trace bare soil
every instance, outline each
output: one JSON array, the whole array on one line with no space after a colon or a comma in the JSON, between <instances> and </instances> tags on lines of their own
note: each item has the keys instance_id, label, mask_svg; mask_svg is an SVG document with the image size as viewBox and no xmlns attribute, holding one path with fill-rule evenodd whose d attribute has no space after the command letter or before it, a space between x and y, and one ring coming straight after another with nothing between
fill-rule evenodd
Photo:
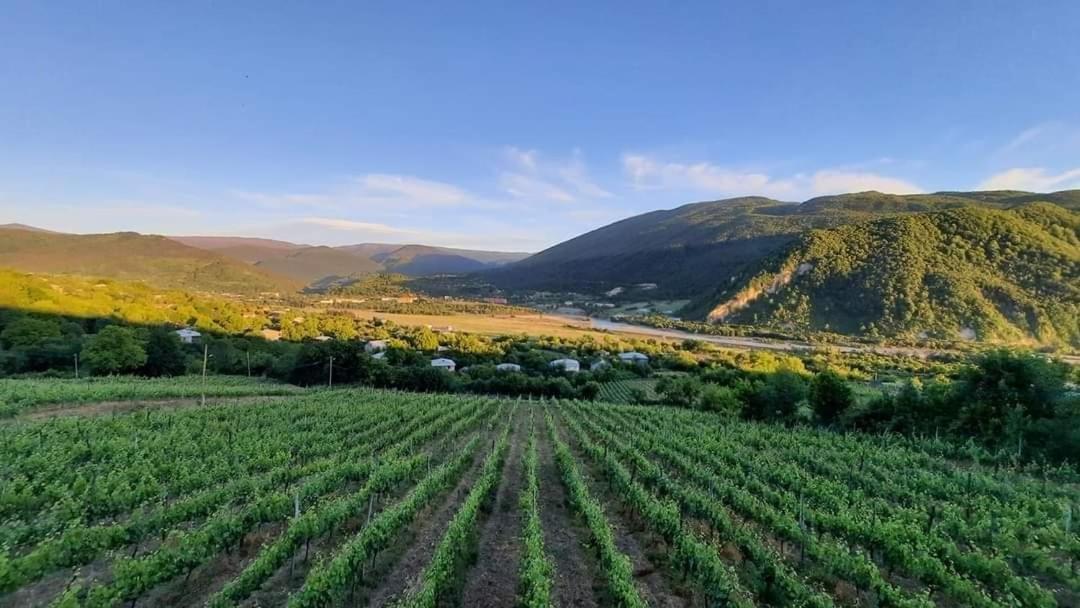
<instances>
[{"instance_id":1,"label":"bare soil","mask_svg":"<svg viewBox=\"0 0 1080 608\"><path fill-rule=\"evenodd\" d=\"M79 416L90 417L128 413L150 409L159 410L198 407L202 405L201 398L195 398L108 401L77 404L59 404L38 406L27 412L19 415L16 419L29 420L38 420L66 416ZM256 403L273 403L294 397L283 395L279 396L215 397L206 397L205 405L242 405Z\"/></svg>"},{"instance_id":2,"label":"bare soil","mask_svg":"<svg viewBox=\"0 0 1080 608\"><path fill-rule=\"evenodd\" d=\"M599 605L597 598L603 587L596 560L587 553L584 539L588 539L588 531L573 516L566 491L554 460L553 451L548 435L545 431L538 433L538 454L539 510L544 536L545 548L553 564L552 599L554 604L562 608L578 607L583 608L594 608Z\"/></svg>"},{"instance_id":3,"label":"bare soil","mask_svg":"<svg viewBox=\"0 0 1080 608\"><path fill-rule=\"evenodd\" d=\"M519 500L524 483L522 461L527 440L528 418L520 408L514 421L515 427L510 439L510 448L495 497L482 526L476 554L476 561L467 574L462 594L461 606L483 608L496 608L515 605L517 595L522 546L521 540L522 522Z\"/></svg>"},{"instance_id":4,"label":"bare soil","mask_svg":"<svg viewBox=\"0 0 1080 608\"><path fill-rule=\"evenodd\" d=\"M104 553L93 561L76 568L63 568L50 573L36 582L0 597L0 608L44 607L49 605L69 588L78 585L84 587L99 581L108 583L112 578L112 569L115 562L120 556L142 555L155 550L161 545L160 538L156 535L151 535L134 545L130 545L118 551Z\"/></svg>"},{"instance_id":5,"label":"bare soil","mask_svg":"<svg viewBox=\"0 0 1080 608\"><path fill-rule=\"evenodd\" d=\"M649 606L661 608L684 608L691 605L689 600L681 594L673 583L665 577L660 566L668 549L662 539L646 530L641 526L632 526L620 507L620 501L608 488L607 484L600 481L591 459L580 450L568 429L560 424L560 434L575 454L579 469L591 493L602 505L619 550L629 558L633 566L638 592Z\"/></svg>"},{"instance_id":6,"label":"bare soil","mask_svg":"<svg viewBox=\"0 0 1080 608\"><path fill-rule=\"evenodd\" d=\"M380 554L368 579L378 583L372 588L366 588L358 591L355 605L386 606L400 599L410 591L418 587L420 576L429 562L434 550L453 516L471 489L481 469L482 457L477 455L471 467L451 492L441 502L436 501L418 514L412 525L396 539L395 545Z\"/></svg>"},{"instance_id":7,"label":"bare soil","mask_svg":"<svg viewBox=\"0 0 1080 608\"><path fill-rule=\"evenodd\" d=\"M156 587L139 600L137 605L143 608L186 606L202 606L210 596L238 574L255 559L263 545L271 542L280 535L286 526L286 522L274 522L260 526L245 535L243 542L205 562L193 570L189 576L176 578Z\"/></svg>"}]
</instances>

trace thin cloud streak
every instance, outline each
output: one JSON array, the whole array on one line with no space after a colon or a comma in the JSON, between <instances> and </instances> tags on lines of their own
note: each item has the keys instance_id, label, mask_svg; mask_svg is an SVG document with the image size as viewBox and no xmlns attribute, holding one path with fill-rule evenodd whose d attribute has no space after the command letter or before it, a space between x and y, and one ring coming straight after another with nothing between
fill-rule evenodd
<instances>
[{"instance_id":1,"label":"thin cloud streak","mask_svg":"<svg viewBox=\"0 0 1080 608\"><path fill-rule=\"evenodd\" d=\"M839 168L822 169L810 174L798 173L784 177L774 177L764 172L738 169L704 162L690 164L664 161L640 154L625 154L622 159L624 172L629 179L632 188L639 190L659 190L694 191L726 196L755 195L790 200L823 195L872 190L896 194L906 194L924 192L922 188L906 180L871 172Z\"/></svg>"},{"instance_id":2,"label":"thin cloud streak","mask_svg":"<svg viewBox=\"0 0 1080 608\"><path fill-rule=\"evenodd\" d=\"M1015 190L1038 191L1042 192L1080 188L1080 167L1068 170L1055 174L1043 167L1033 167L1029 168L1014 168L1006 170L991 176L977 186L979 190Z\"/></svg>"}]
</instances>

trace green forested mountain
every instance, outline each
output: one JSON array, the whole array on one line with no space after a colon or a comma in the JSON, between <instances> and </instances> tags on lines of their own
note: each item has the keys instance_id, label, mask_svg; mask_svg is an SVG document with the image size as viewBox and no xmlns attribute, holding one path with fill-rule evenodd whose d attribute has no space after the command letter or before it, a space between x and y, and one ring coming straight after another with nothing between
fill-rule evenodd
<instances>
[{"instance_id":1,"label":"green forested mountain","mask_svg":"<svg viewBox=\"0 0 1080 608\"><path fill-rule=\"evenodd\" d=\"M300 284L211 251L188 246L166 237L125 232L105 234L79 235L4 227L0 232L0 266L26 271L138 280L160 287L233 293L246 293L296 291Z\"/></svg>"},{"instance_id":2,"label":"green forested mountain","mask_svg":"<svg viewBox=\"0 0 1080 608\"><path fill-rule=\"evenodd\" d=\"M934 212L897 216L807 232L766 260L735 275L731 281L694 301L686 313L724 322L752 323L870 335L1017 341L1080 346L1080 214L1048 203L1030 203L1008 209L969 206Z\"/></svg>"},{"instance_id":3,"label":"green forested mountain","mask_svg":"<svg viewBox=\"0 0 1080 608\"><path fill-rule=\"evenodd\" d=\"M869 192L820 197L797 204L760 197L747 197L689 204L670 210L654 211L616 222L559 244L512 265L486 273L500 287L586 291L597 292L632 283L650 282L659 285L658 296L691 297L716 290L717 285L785 248L810 229L828 228L885 217L974 206L1004 209L1040 200L1071 209L1080 209L1080 190L1043 194L1012 191L950 192L914 195L893 195Z\"/></svg>"},{"instance_id":4,"label":"green forested mountain","mask_svg":"<svg viewBox=\"0 0 1080 608\"><path fill-rule=\"evenodd\" d=\"M656 283L655 297L690 297L693 303L681 312L683 317L833 330L844 333L990 339L1077 344L1080 251L1077 244L1080 190L1045 194L1012 191L956 192L901 196L870 192L820 197L797 204L756 197L697 203L636 216L574 238L486 276L501 287L599 292L636 283Z\"/></svg>"}]
</instances>

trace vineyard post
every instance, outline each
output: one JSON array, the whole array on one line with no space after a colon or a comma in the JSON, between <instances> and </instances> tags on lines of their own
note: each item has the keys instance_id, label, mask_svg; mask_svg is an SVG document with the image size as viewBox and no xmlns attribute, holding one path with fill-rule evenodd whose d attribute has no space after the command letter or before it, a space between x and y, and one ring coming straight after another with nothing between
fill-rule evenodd
<instances>
[{"instance_id":1,"label":"vineyard post","mask_svg":"<svg viewBox=\"0 0 1080 608\"><path fill-rule=\"evenodd\" d=\"M78 379L79 377L79 354L75 352L74 356L75 374L75 378Z\"/></svg>"},{"instance_id":2,"label":"vineyard post","mask_svg":"<svg viewBox=\"0 0 1080 608\"><path fill-rule=\"evenodd\" d=\"M246 353L246 357L247 375L250 379L251 375L250 352L250 350L247 350Z\"/></svg>"},{"instance_id":3,"label":"vineyard post","mask_svg":"<svg viewBox=\"0 0 1080 608\"><path fill-rule=\"evenodd\" d=\"M202 386L201 405L205 407L206 387L206 377L208 357L208 344L204 344L204 354L202 366Z\"/></svg>"}]
</instances>

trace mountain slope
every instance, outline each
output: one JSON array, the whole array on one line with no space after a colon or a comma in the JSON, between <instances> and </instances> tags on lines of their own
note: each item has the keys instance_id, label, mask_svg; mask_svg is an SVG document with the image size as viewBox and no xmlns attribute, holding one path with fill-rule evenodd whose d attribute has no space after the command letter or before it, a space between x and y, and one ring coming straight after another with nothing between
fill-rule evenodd
<instances>
[{"instance_id":1,"label":"mountain slope","mask_svg":"<svg viewBox=\"0 0 1080 608\"><path fill-rule=\"evenodd\" d=\"M0 266L13 268L21 271L92 276L143 281L161 287L235 293L293 291L299 286L294 282L215 253L188 246L166 237L125 232L107 234L79 235L12 229L5 229L0 240Z\"/></svg>"},{"instance_id":2,"label":"mountain slope","mask_svg":"<svg viewBox=\"0 0 1080 608\"><path fill-rule=\"evenodd\" d=\"M372 259L381 263L387 271L412 276L426 276L438 274L459 274L473 272L521 260L529 255L525 253L470 250L420 245L405 245L393 250L372 255Z\"/></svg>"},{"instance_id":3,"label":"mountain slope","mask_svg":"<svg viewBox=\"0 0 1080 608\"><path fill-rule=\"evenodd\" d=\"M629 283L658 283L657 296L693 297L731 280L733 276L790 245L807 230L835 227L880 218L975 206L1005 208L1042 200L1073 208L1080 202L1080 191L1039 194L1009 191L964 193L954 192L905 196L868 192L814 198L798 205L760 197L749 197L689 204L670 210L656 211L622 220L559 244L515 264L485 273L494 284L511 289L548 289L598 292Z\"/></svg>"},{"instance_id":4,"label":"mountain slope","mask_svg":"<svg viewBox=\"0 0 1080 608\"><path fill-rule=\"evenodd\" d=\"M176 236L170 238L184 244L215 252L303 282L308 285L316 286L345 277L353 277L378 272L392 272L414 277L441 274L457 274L474 272L521 260L530 254L524 253L469 250L419 245L368 243L334 247L301 245L294 243L269 239L236 237Z\"/></svg>"},{"instance_id":5,"label":"mountain slope","mask_svg":"<svg viewBox=\"0 0 1080 608\"><path fill-rule=\"evenodd\" d=\"M256 267L301 281L307 285L328 277L342 277L367 274L380 271L382 267L378 262L333 247L317 246L288 251L285 255L273 256L256 262Z\"/></svg>"},{"instance_id":6,"label":"mountain slope","mask_svg":"<svg viewBox=\"0 0 1080 608\"><path fill-rule=\"evenodd\" d=\"M886 218L828 229L809 231L776 255L733 278L732 282L696 300L686 312L718 322L751 323L872 335L1015 341L1080 346L1080 214L1048 203L1032 203L1013 208L964 207L935 212Z\"/></svg>"},{"instance_id":7,"label":"mountain slope","mask_svg":"<svg viewBox=\"0 0 1080 608\"><path fill-rule=\"evenodd\" d=\"M189 246L216 252L229 257L253 264L262 260L286 255L291 252L308 246L279 240L245 237L182 236L170 236L171 239Z\"/></svg>"}]
</instances>

